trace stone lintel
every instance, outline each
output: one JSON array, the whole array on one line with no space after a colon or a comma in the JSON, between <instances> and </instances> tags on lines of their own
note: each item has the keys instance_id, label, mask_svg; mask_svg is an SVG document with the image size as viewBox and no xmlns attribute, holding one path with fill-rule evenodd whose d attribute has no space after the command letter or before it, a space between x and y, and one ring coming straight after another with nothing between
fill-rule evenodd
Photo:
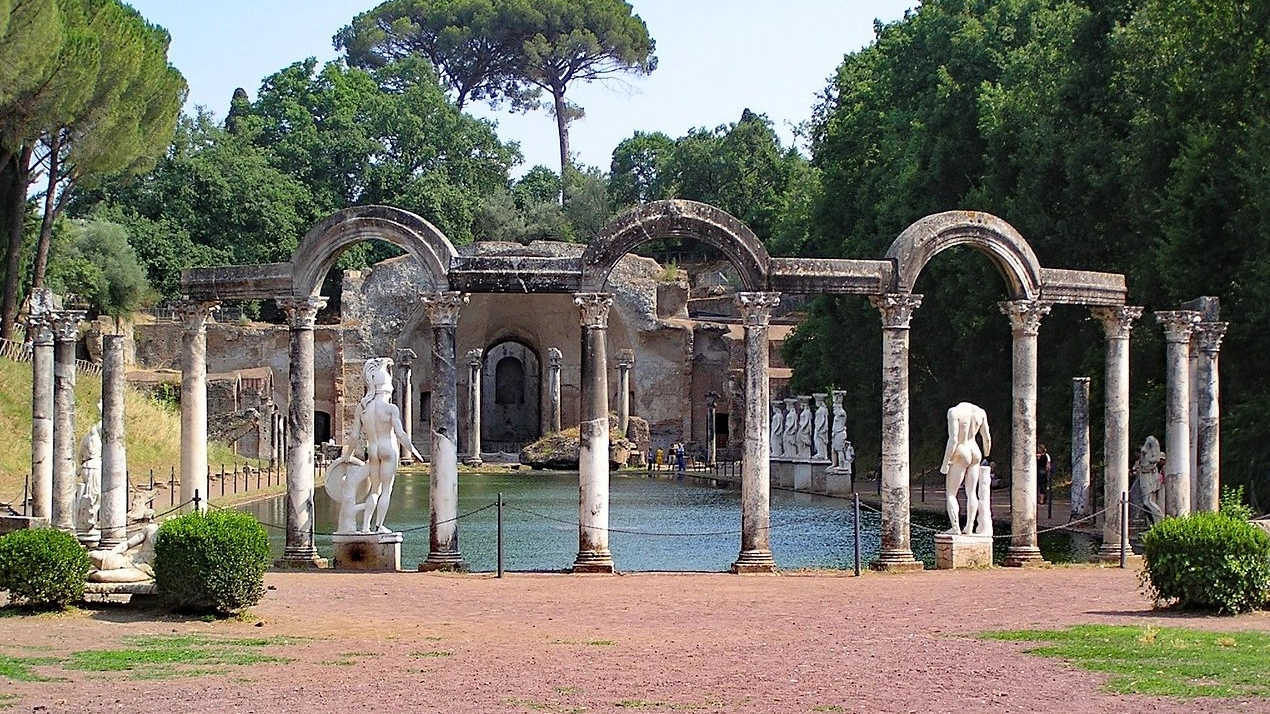
<instances>
[{"instance_id":1,"label":"stone lintel","mask_svg":"<svg viewBox=\"0 0 1270 714\"><path fill-rule=\"evenodd\" d=\"M1128 293L1125 276L1121 274L1079 270L1041 268L1042 292L1044 299L1056 303L1095 306L1113 306L1122 305L1126 302Z\"/></svg>"},{"instance_id":2,"label":"stone lintel","mask_svg":"<svg viewBox=\"0 0 1270 714\"><path fill-rule=\"evenodd\" d=\"M280 295L290 295L293 291L293 265L289 262L268 264L189 268L181 270L181 294L190 300L201 301L256 299L270 299Z\"/></svg>"},{"instance_id":3,"label":"stone lintel","mask_svg":"<svg viewBox=\"0 0 1270 714\"><path fill-rule=\"evenodd\" d=\"M888 260L860 260L793 258L772 258L769 286L774 291L792 294L856 294L867 295L887 292L894 281L894 264Z\"/></svg>"},{"instance_id":4,"label":"stone lintel","mask_svg":"<svg viewBox=\"0 0 1270 714\"><path fill-rule=\"evenodd\" d=\"M581 291L581 257L529 256L483 256L459 256L453 260L447 278L452 289L473 293L575 293Z\"/></svg>"}]
</instances>

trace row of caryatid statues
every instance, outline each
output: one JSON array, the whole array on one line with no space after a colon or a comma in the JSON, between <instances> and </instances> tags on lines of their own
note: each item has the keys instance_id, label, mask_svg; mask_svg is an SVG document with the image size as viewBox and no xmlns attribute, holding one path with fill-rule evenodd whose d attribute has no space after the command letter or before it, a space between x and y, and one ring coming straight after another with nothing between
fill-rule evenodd
<instances>
[{"instance_id":1,"label":"row of caryatid statues","mask_svg":"<svg viewBox=\"0 0 1270 714\"><path fill-rule=\"evenodd\" d=\"M770 428L771 458L776 459L830 462L831 468L850 471L855 451L847 438L846 413L843 404L844 391L833 391L831 395L827 393L816 393L773 401ZM832 395L832 417L826 401ZM812 410L813 399L816 406Z\"/></svg>"}]
</instances>

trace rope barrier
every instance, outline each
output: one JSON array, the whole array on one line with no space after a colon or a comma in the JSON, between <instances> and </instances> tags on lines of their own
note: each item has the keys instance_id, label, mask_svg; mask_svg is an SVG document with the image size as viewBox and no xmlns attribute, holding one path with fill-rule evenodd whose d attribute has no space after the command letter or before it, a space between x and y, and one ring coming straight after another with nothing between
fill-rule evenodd
<instances>
[{"instance_id":1,"label":"rope barrier","mask_svg":"<svg viewBox=\"0 0 1270 714\"><path fill-rule=\"evenodd\" d=\"M645 531L608 527L610 528L592 528L596 530L601 530L605 532L654 537L675 537L692 538L707 537L740 536L743 531L737 530L692 533L678 532L674 533ZM546 520L574 527L583 526L578 521L557 518L526 509L504 502L504 507ZM817 520L818 516L803 519L793 520L773 525L769 523L765 530L772 531L787 527L799 525Z\"/></svg>"},{"instance_id":2,"label":"rope barrier","mask_svg":"<svg viewBox=\"0 0 1270 714\"><path fill-rule=\"evenodd\" d=\"M1063 530L1068 530L1072 526L1095 518L1107 512L1106 507L1088 516L1060 525L1037 531L1037 535ZM900 522L905 523L912 529L937 534L945 532L938 529L910 520ZM880 514L881 510L873 507L861 501L861 509ZM1007 539L1012 538L1013 534L994 535L992 539Z\"/></svg>"},{"instance_id":3,"label":"rope barrier","mask_svg":"<svg viewBox=\"0 0 1270 714\"><path fill-rule=\"evenodd\" d=\"M467 513L461 514L453 518L437 522L437 526L452 523L495 507L498 504L492 503L485 506ZM395 531L402 533L417 531L431 528L431 523L423 525L416 526ZM287 530L286 526L282 526L257 519L258 523L268 528L283 531ZM314 532L314 536L350 535L346 533L322 532ZM231 508L208 503L209 507L219 510L233 510Z\"/></svg>"}]
</instances>

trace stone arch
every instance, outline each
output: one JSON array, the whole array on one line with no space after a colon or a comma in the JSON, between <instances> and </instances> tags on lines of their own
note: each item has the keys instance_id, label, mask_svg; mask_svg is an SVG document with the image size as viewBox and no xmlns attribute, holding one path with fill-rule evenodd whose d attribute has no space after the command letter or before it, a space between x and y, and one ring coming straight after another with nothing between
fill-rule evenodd
<instances>
[{"instance_id":1,"label":"stone arch","mask_svg":"<svg viewBox=\"0 0 1270 714\"><path fill-rule=\"evenodd\" d=\"M968 245L988 255L1005 279L1011 300L1038 299L1041 295L1042 269L1031 247L1016 229L1002 219L987 213L971 211L950 211L927 216L912 224L895 239L885 256L895 263L893 292L911 293L921 271L930 259L943 250L958 245Z\"/></svg>"},{"instance_id":2,"label":"stone arch","mask_svg":"<svg viewBox=\"0 0 1270 714\"><path fill-rule=\"evenodd\" d=\"M653 202L634 207L616 218L589 244L582 256L581 292L602 292L611 270L622 257L642 243L663 238L694 238L715 248L724 254L738 271L744 291L765 290L768 284L770 257L761 242L749 227L740 220L711 205L682 199L673 199Z\"/></svg>"},{"instance_id":3,"label":"stone arch","mask_svg":"<svg viewBox=\"0 0 1270 714\"><path fill-rule=\"evenodd\" d=\"M440 230L414 213L388 206L371 205L346 208L336 212L309 231L299 243L293 254L293 296L318 295L322 281L341 253L350 246L367 240L378 239L397 245L418 260L423 269L424 283L419 286L421 290L431 292L448 290L448 272L451 260L458 255L452 244Z\"/></svg>"}]
</instances>

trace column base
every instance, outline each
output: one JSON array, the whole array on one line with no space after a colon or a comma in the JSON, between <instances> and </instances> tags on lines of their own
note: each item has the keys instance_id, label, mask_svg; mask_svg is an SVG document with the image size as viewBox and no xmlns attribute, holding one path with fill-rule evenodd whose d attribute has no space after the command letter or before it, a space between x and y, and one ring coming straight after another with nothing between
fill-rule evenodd
<instances>
[{"instance_id":1,"label":"column base","mask_svg":"<svg viewBox=\"0 0 1270 714\"><path fill-rule=\"evenodd\" d=\"M329 565L327 559L320 556L314 548L290 552L285 552L282 558L274 562L273 567L277 569L294 570L326 569Z\"/></svg>"},{"instance_id":2,"label":"column base","mask_svg":"<svg viewBox=\"0 0 1270 714\"><path fill-rule=\"evenodd\" d=\"M483 460L478 456L469 456L463 460L463 464L470 467L479 467L483 465Z\"/></svg>"},{"instance_id":3,"label":"column base","mask_svg":"<svg viewBox=\"0 0 1270 714\"><path fill-rule=\"evenodd\" d=\"M1035 546L1009 546L1002 564L1006 567L1033 567L1046 565L1050 564L1042 556L1039 549Z\"/></svg>"},{"instance_id":4,"label":"column base","mask_svg":"<svg viewBox=\"0 0 1270 714\"><path fill-rule=\"evenodd\" d=\"M100 548L100 532L95 530L93 531L77 533L76 535L77 539L82 546L89 550Z\"/></svg>"},{"instance_id":5,"label":"column base","mask_svg":"<svg viewBox=\"0 0 1270 714\"><path fill-rule=\"evenodd\" d=\"M771 550L752 550L740 552L737 560L729 567L729 572L740 575L759 574L773 574L777 572Z\"/></svg>"},{"instance_id":6,"label":"column base","mask_svg":"<svg viewBox=\"0 0 1270 714\"><path fill-rule=\"evenodd\" d=\"M924 562L914 559L910 550L905 551L885 552L876 560L869 564L870 569L881 572L913 572L925 570Z\"/></svg>"},{"instance_id":7,"label":"column base","mask_svg":"<svg viewBox=\"0 0 1270 714\"><path fill-rule=\"evenodd\" d=\"M1095 561L1104 565L1113 565L1118 566L1120 561L1121 553L1119 543L1111 546L1105 545L1101 546L1094 557ZM1132 545L1125 550L1126 564L1140 564L1142 561L1142 556L1134 552Z\"/></svg>"},{"instance_id":8,"label":"column base","mask_svg":"<svg viewBox=\"0 0 1270 714\"><path fill-rule=\"evenodd\" d=\"M583 551L579 552L572 567L572 572L576 574L590 573L611 574L615 571L611 553L607 550L601 551Z\"/></svg>"},{"instance_id":9,"label":"column base","mask_svg":"<svg viewBox=\"0 0 1270 714\"><path fill-rule=\"evenodd\" d=\"M441 553L430 553L425 561L421 562L417 567L418 572L453 572L466 573L470 571L470 565L456 552L443 552Z\"/></svg>"}]
</instances>

